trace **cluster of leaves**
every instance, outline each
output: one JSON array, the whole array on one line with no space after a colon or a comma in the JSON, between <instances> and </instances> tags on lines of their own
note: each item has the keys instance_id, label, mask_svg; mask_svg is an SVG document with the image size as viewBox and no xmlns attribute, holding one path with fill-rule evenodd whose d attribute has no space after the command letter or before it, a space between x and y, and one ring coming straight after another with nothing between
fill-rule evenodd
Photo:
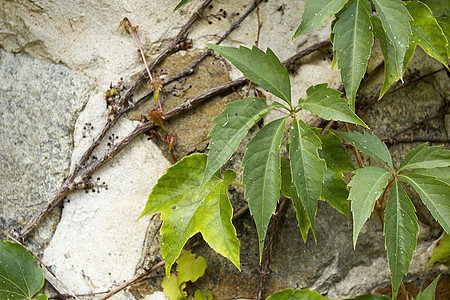
<instances>
[{"instance_id":1,"label":"cluster of leaves","mask_svg":"<svg viewBox=\"0 0 450 300\"><path fill-rule=\"evenodd\" d=\"M305 289L301 290L286 289L273 294L265 300L331 300L316 292ZM439 275L426 289L418 294L415 300L434 300L434 296L437 284L439 280ZM364 294L358 296L354 298L346 299L347 300L389 300L392 298L377 294ZM410 298L413 300L415 298Z\"/></svg>"},{"instance_id":2,"label":"cluster of leaves","mask_svg":"<svg viewBox=\"0 0 450 300\"><path fill-rule=\"evenodd\" d=\"M167 273L163 280L162 285L164 293L170 300L185 300L183 299L192 300L210 300L213 298L211 294L202 290L197 290L189 296L185 290L186 286L186 282L194 282L203 275L207 267L206 262L204 258L191 253L191 251L184 251L177 260L176 274Z\"/></svg>"},{"instance_id":3,"label":"cluster of leaves","mask_svg":"<svg viewBox=\"0 0 450 300\"><path fill-rule=\"evenodd\" d=\"M450 185L444 179L450 168L450 151L443 150L442 146L428 147L426 143L408 152L396 171L387 147L375 135L334 131L323 136L295 116L298 110L305 109L323 118L344 121L367 127L364 123L351 109L348 103L338 91L328 88L325 83L308 88L306 99L299 99L297 107L292 105L288 71L269 48L266 53L258 49L238 48L208 45L214 50L229 60L249 79L280 98L284 104L275 102L269 106L264 98L250 98L228 104L225 110L214 119L216 125L210 133L209 155L196 154L186 157L170 169L161 177L150 195L143 215L162 212L163 221L161 246L168 271L187 240L197 232L201 232L213 249L227 257L239 268L238 253L239 243L235 236L235 230L231 223L231 206L227 197L228 188L237 175L232 171L226 169L223 180L220 171L221 166L228 161L250 129L273 108L284 108L288 111L287 115L264 126L246 146L247 150L243 159L243 180L246 198L257 229L261 255L270 218L275 211L281 190L284 195L292 199L304 240L310 228L315 239L314 220L319 199L326 200L334 207L348 216L348 198L353 212L354 245L362 227L372 212L375 202L383 193L390 182L393 187L386 208L385 234L394 298L403 277L407 273L417 241L418 225L414 206L398 181L406 182L413 186L433 215L446 231L450 232L450 206L447 200L450 193ZM385 168L372 166L354 171L354 176L349 184L351 190L349 195L341 172L352 169L348 155L337 136L342 137L362 152L383 164ZM293 117L286 144L289 160L281 158L282 143L288 116Z\"/></svg>"},{"instance_id":4,"label":"cluster of leaves","mask_svg":"<svg viewBox=\"0 0 450 300\"><path fill-rule=\"evenodd\" d=\"M17 299L21 300L26 299L45 300L49 298L45 295L41 294L34 295L44 286L44 275L42 269L36 265L36 262L34 258L25 247L18 243L7 241L2 241L0 244L0 299L8 299L12 300Z\"/></svg>"}]
</instances>

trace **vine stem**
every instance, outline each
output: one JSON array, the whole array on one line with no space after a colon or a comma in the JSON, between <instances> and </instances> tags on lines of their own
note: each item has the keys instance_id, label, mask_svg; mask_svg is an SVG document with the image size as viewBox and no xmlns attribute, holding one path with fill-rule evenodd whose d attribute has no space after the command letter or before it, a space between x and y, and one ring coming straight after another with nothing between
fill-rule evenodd
<instances>
[{"instance_id":1,"label":"vine stem","mask_svg":"<svg viewBox=\"0 0 450 300\"><path fill-rule=\"evenodd\" d=\"M270 273L269 265L270 266L275 238L278 232L280 222L283 215L288 206L289 201L283 196L280 204L275 215L271 219L269 226L267 230L267 235L264 246L261 264L260 277L257 289L254 295L254 300L259 300L263 299L266 279Z\"/></svg>"}]
</instances>

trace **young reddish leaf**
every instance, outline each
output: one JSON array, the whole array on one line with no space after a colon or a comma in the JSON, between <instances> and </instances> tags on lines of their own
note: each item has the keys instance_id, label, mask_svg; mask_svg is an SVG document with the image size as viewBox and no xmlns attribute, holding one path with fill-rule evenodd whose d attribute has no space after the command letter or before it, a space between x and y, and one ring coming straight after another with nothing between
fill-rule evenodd
<instances>
[{"instance_id":1,"label":"young reddish leaf","mask_svg":"<svg viewBox=\"0 0 450 300\"><path fill-rule=\"evenodd\" d=\"M148 113L148 116L151 122L155 125L161 127L168 135L169 133L169 132L165 125L164 120L165 117L164 116L162 111L158 108L153 110Z\"/></svg>"},{"instance_id":2,"label":"young reddish leaf","mask_svg":"<svg viewBox=\"0 0 450 300\"><path fill-rule=\"evenodd\" d=\"M176 144L177 138L177 136L175 135L169 134L167 138L168 145L169 147L169 151L172 151L174 148Z\"/></svg>"},{"instance_id":3,"label":"young reddish leaf","mask_svg":"<svg viewBox=\"0 0 450 300\"><path fill-rule=\"evenodd\" d=\"M163 85L163 83L162 79L154 77L152 81L151 80L151 84L153 91L153 95L155 102L157 102L159 97L159 94L162 89Z\"/></svg>"}]
</instances>

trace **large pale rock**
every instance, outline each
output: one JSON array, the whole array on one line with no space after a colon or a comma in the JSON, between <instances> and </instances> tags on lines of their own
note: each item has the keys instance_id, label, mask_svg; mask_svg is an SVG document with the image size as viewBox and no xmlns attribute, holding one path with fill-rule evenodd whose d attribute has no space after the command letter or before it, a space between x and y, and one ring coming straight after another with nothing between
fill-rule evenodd
<instances>
[{"instance_id":1,"label":"large pale rock","mask_svg":"<svg viewBox=\"0 0 450 300\"><path fill-rule=\"evenodd\" d=\"M28 219L39 210L42 205L62 184L64 177L68 175L70 159L73 149L73 133L75 121L88 98L88 93L92 86L89 80L83 74L71 70L64 66L46 62L23 54L15 55L0 49L0 135L2 140L0 144L0 222L3 230L11 234L21 226L25 225ZM39 253L52 236L54 228L60 217L60 209L57 208L30 240L29 246Z\"/></svg>"}]
</instances>

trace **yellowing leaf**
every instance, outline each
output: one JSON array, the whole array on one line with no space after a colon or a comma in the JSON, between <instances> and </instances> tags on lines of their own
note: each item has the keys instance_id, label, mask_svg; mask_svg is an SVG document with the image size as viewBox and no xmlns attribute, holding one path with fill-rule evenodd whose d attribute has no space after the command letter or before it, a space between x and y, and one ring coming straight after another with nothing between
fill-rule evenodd
<instances>
[{"instance_id":1,"label":"yellowing leaf","mask_svg":"<svg viewBox=\"0 0 450 300\"><path fill-rule=\"evenodd\" d=\"M236 177L236 173L231 170L226 170L222 180L219 171L201 188L200 184L206 167L206 154L193 154L186 157L168 169L153 188L141 217L147 215L160 212L163 223L161 230L162 237L161 242L162 254L165 260L167 274L189 238L198 232L202 233L204 240L216 251L227 258L240 269L239 256L239 242L236 237L236 231L231 221L232 215L232 208L228 196L229 185Z\"/></svg>"},{"instance_id":2,"label":"yellowing leaf","mask_svg":"<svg viewBox=\"0 0 450 300\"><path fill-rule=\"evenodd\" d=\"M207 267L205 259L201 256L196 255L191 253L191 251L184 251L177 260L177 275L179 284L189 281L194 282L203 275Z\"/></svg>"}]
</instances>

